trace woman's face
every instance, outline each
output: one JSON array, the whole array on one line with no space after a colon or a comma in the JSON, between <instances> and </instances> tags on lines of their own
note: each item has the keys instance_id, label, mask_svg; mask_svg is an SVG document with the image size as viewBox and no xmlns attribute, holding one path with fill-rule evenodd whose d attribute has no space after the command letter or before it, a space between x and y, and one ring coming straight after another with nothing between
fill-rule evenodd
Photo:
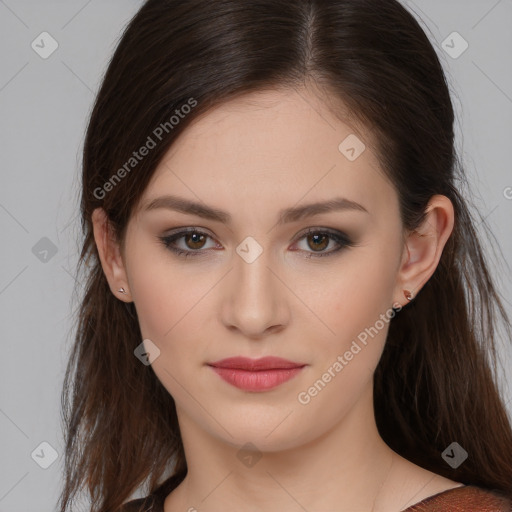
<instances>
[{"instance_id":1,"label":"woman's face","mask_svg":"<svg viewBox=\"0 0 512 512\"><path fill-rule=\"evenodd\" d=\"M181 428L188 424L237 447L250 441L261 450L274 451L290 448L317 439L358 409L358 421L367 421L371 406L372 377L384 345L394 306L405 303L397 277L404 249L397 193L383 176L366 131L357 137L349 126L334 118L314 93L285 91L261 92L227 103L195 121L180 137L158 167L126 232L124 267L131 297L134 301L146 348L156 345L160 352L152 364L153 371L175 400ZM254 359L273 356L297 363L302 367L291 372L272 370L254 377L240 370L222 372L227 378L235 376L236 385L227 381L209 364L224 359L238 356ZM178 210L169 206L179 202L199 205ZM292 376L276 386L278 379Z\"/></svg>"}]
</instances>

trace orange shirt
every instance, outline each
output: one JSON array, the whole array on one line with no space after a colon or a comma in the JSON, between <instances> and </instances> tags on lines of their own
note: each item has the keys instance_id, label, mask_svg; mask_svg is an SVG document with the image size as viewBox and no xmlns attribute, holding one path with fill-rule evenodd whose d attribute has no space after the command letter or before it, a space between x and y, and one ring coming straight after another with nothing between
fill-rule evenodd
<instances>
[{"instance_id":1,"label":"orange shirt","mask_svg":"<svg viewBox=\"0 0 512 512\"><path fill-rule=\"evenodd\" d=\"M415 504L400 512L512 512L512 500L508 499L502 494L496 491L492 491L474 486L463 486L445 491L429 497L416 504Z\"/></svg>"},{"instance_id":2,"label":"orange shirt","mask_svg":"<svg viewBox=\"0 0 512 512\"><path fill-rule=\"evenodd\" d=\"M512 501L499 492L485 489L479 487L466 485L459 487L450 489L429 497L399 512L512 512ZM158 493L152 494L145 498L136 499L129 502L124 505L120 512L163 512L163 504L166 496L170 491L163 493Z\"/></svg>"}]
</instances>

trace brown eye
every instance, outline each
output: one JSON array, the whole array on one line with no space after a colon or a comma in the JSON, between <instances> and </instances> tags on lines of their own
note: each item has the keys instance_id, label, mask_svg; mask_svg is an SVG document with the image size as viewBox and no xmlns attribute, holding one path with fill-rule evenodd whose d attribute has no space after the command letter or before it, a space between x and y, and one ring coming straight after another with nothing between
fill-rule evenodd
<instances>
[{"instance_id":1,"label":"brown eye","mask_svg":"<svg viewBox=\"0 0 512 512\"><path fill-rule=\"evenodd\" d=\"M329 256L338 253L340 250L355 246L355 245L345 233L324 228L311 228L299 238L299 251L301 250L307 258Z\"/></svg>"},{"instance_id":2,"label":"brown eye","mask_svg":"<svg viewBox=\"0 0 512 512\"><path fill-rule=\"evenodd\" d=\"M191 249L200 249L203 247L206 240L206 236L200 233L192 232L193 233L186 234L183 238L187 247Z\"/></svg>"},{"instance_id":3,"label":"brown eye","mask_svg":"<svg viewBox=\"0 0 512 512\"><path fill-rule=\"evenodd\" d=\"M307 239L309 248L313 249L315 251L321 251L327 248L329 244L329 237L325 234L308 234Z\"/></svg>"},{"instance_id":4,"label":"brown eye","mask_svg":"<svg viewBox=\"0 0 512 512\"><path fill-rule=\"evenodd\" d=\"M165 247L177 255L186 257L191 256L203 256L207 251L207 249L216 248L212 237L206 233L193 229L186 230L183 230L167 236L162 237L158 237ZM210 239L210 246L207 245Z\"/></svg>"}]
</instances>

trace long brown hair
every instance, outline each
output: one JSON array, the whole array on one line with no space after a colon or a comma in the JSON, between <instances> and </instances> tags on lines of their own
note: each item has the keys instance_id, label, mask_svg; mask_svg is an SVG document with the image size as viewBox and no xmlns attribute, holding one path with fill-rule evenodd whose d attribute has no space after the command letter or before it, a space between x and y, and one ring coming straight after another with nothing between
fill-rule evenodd
<instances>
[{"instance_id":1,"label":"long brown hair","mask_svg":"<svg viewBox=\"0 0 512 512\"><path fill-rule=\"evenodd\" d=\"M461 192L468 187L454 144L454 113L445 75L435 50L415 18L396 0L147 0L127 26L108 67L91 114L84 145L81 208L84 239L77 270L78 281L86 285L78 311L76 334L62 392L63 420L66 431L65 481L60 499L61 512L68 511L82 490L87 491L94 512L114 511L139 488L153 492L173 475L185 476L187 468L173 399L148 366L141 365L133 352L142 339L134 306L114 298L102 270L93 236L91 217L94 208L105 208L115 236L122 242L128 221L161 158L189 123L215 106L246 93L272 87L301 87L310 79L327 91L336 115L335 98L342 99L352 116L371 129L378 143L377 152L382 168L398 191L403 227L412 231L422 223L429 198L441 193L453 201L456 224L435 272L416 298L391 321L387 342L374 377L374 403L377 425L385 442L400 455L433 472L464 483L500 490L512 496L512 430L496 381L496 344L498 321L504 326L507 340L511 340L510 323L492 279L476 231L477 225ZM454 470L440 456L450 443L457 442L469 453L467 460ZM132 160L133 152L150 142L154 143L146 157Z\"/></svg>"}]
</instances>

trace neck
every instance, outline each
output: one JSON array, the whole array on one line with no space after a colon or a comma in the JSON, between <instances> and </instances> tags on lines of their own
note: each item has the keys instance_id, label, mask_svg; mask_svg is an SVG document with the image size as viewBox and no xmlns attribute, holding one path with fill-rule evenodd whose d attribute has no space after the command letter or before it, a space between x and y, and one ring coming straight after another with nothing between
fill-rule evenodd
<instances>
[{"instance_id":1,"label":"neck","mask_svg":"<svg viewBox=\"0 0 512 512\"><path fill-rule=\"evenodd\" d=\"M165 511L204 509L214 512L229 510L278 510L284 512L303 510L362 510L378 512L382 502L382 492L392 473L394 462L402 459L384 443L378 433L373 412L371 388L364 399L359 400L340 422L321 437L302 444L298 440L295 446L286 450L257 450L258 441L253 441L253 451L244 442L229 444L210 435L185 415L178 413L188 467L188 472L183 482L166 498ZM264 440L268 445L271 434Z\"/></svg>"}]
</instances>

